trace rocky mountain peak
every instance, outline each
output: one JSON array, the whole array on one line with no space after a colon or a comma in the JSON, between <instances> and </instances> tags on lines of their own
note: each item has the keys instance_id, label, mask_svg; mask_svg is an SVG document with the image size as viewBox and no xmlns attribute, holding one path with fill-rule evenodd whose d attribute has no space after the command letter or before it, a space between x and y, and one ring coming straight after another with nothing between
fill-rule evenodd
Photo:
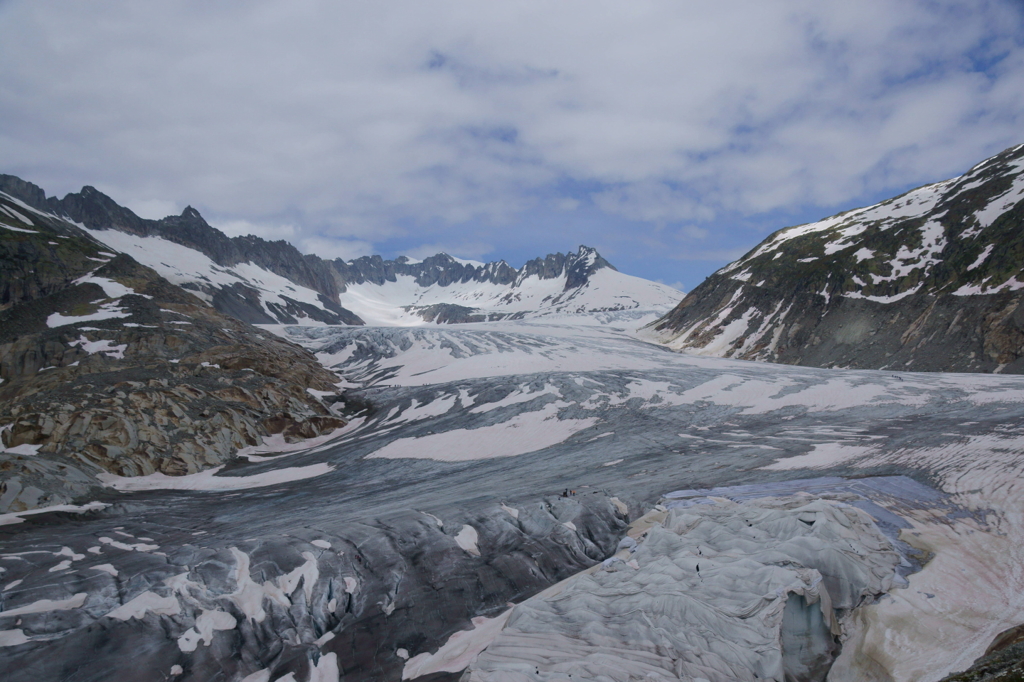
<instances>
[{"instance_id":1,"label":"rocky mountain peak","mask_svg":"<svg viewBox=\"0 0 1024 682\"><path fill-rule=\"evenodd\" d=\"M564 290L574 289L585 285L592 274L605 267L615 270L594 248L581 245L576 253L561 254L563 253L549 254L544 259L539 258L527 262L519 272L517 286L528 277L535 276L541 279L550 279L564 275L566 279Z\"/></svg>"},{"instance_id":2,"label":"rocky mountain peak","mask_svg":"<svg viewBox=\"0 0 1024 682\"><path fill-rule=\"evenodd\" d=\"M99 233L115 231L138 237L155 237L195 251L222 268L230 268L247 263L311 290L313 298L324 297L311 306L316 310L307 309L308 303L299 301L283 302L278 311L269 311L258 303L261 297L258 288L240 282L227 287L218 287L205 280L191 282L184 275L175 282L204 294L218 310L249 323L292 323L311 313L321 322L358 324L360 319L338 306L338 283L336 274L328 264L315 256L305 256L285 241L270 242L253 236L231 238L209 224L193 206L189 205L178 215L155 220L143 219L92 186L86 186L79 192L66 195L63 199L46 198L42 189L13 176L0 176L0 189L38 210L69 219ZM135 243L136 256L149 247ZM119 241L116 237L110 236L107 241Z\"/></svg>"},{"instance_id":3,"label":"rocky mountain peak","mask_svg":"<svg viewBox=\"0 0 1024 682\"><path fill-rule=\"evenodd\" d=\"M24 202L30 206L39 210L46 210L46 196L44 190L38 186L13 175L0 174L0 192L3 192L14 198Z\"/></svg>"},{"instance_id":4,"label":"rocky mountain peak","mask_svg":"<svg viewBox=\"0 0 1024 682\"><path fill-rule=\"evenodd\" d=\"M58 200L54 197L48 198L45 209L57 215L66 217L91 229L97 230L114 229L134 234L145 235L149 233L147 222L129 209L121 206L104 193L91 186L85 186L80 192L67 194L63 199Z\"/></svg>"},{"instance_id":5,"label":"rocky mountain peak","mask_svg":"<svg viewBox=\"0 0 1024 682\"><path fill-rule=\"evenodd\" d=\"M199 222L203 224L207 224L198 211L190 205L185 208L181 214L181 218L187 220Z\"/></svg>"},{"instance_id":6,"label":"rocky mountain peak","mask_svg":"<svg viewBox=\"0 0 1024 682\"><path fill-rule=\"evenodd\" d=\"M566 290L583 286L595 272L603 268L608 268L615 270L614 266L602 257L595 248L580 245L577 254L568 254L566 262Z\"/></svg>"}]
</instances>

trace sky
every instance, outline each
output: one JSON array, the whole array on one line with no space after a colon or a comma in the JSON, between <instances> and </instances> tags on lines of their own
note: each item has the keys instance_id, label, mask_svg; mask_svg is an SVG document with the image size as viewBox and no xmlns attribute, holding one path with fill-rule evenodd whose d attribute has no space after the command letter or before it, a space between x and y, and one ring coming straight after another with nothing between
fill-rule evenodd
<instances>
[{"instance_id":1,"label":"sky","mask_svg":"<svg viewBox=\"0 0 1024 682\"><path fill-rule=\"evenodd\" d=\"M60 197L91 184L144 217L158 218L193 206L225 233L288 240L304 252L327 257L451 255L485 261L503 259L517 267L532 257L593 245L621 271L689 290L777 229L879 201L917 186L959 175L988 156L1024 141L1024 3L1019 0L739 0L717 3L687 0L460 2L179 1L175 2L0 0L0 172L17 175Z\"/></svg>"}]
</instances>

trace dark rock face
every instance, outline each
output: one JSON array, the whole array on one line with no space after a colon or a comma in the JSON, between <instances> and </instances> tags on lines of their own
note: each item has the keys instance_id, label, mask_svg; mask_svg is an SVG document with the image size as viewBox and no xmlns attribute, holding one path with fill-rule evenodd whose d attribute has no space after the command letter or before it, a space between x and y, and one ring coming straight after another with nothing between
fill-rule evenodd
<instances>
[{"instance_id":1,"label":"dark rock face","mask_svg":"<svg viewBox=\"0 0 1024 682\"><path fill-rule=\"evenodd\" d=\"M599 255L595 249L581 245L577 253L564 255L560 254L549 255L543 259L536 259L525 264L519 274L518 282L532 275L536 275L542 279L547 279L560 276L564 273L566 277L565 291L581 287L588 282L590 275L602 268L616 269L612 265Z\"/></svg>"},{"instance_id":2,"label":"dark rock face","mask_svg":"<svg viewBox=\"0 0 1024 682\"><path fill-rule=\"evenodd\" d=\"M452 304L436 304L418 309L421 315L426 320L439 323L465 323L486 321L486 316L475 312L475 309L470 307Z\"/></svg>"},{"instance_id":3,"label":"dark rock face","mask_svg":"<svg viewBox=\"0 0 1024 682\"><path fill-rule=\"evenodd\" d=\"M4 192L24 202L38 210L45 211L49 210L46 205L46 198L44 190L34 184L12 175L0 174L0 191Z\"/></svg>"},{"instance_id":4,"label":"dark rock face","mask_svg":"<svg viewBox=\"0 0 1024 682\"><path fill-rule=\"evenodd\" d=\"M894 305L842 297L830 302L820 296L804 292L784 298L779 291L753 287L717 274L702 283L699 293L689 295L671 317L684 323L689 334L681 348L699 350L713 343L722 332L722 325L713 322L733 299L739 314L729 313L725 321L737 320L748 311L774 310L783 301L792 308L784 320L770 320L770 327L755 312L750 325L762 322L764 332L749 347L743 345L760 330L756 327L733 341L743 352L724 354L728 357L821 367L838 367L919 371L1024 372L1024 307L1024 295L1013 292L966 297L958 296L910 295ZM670 321L664 317L659 325Z\"/></svg>"},{"instance_id":5,"label":"dark rock face","mask_svg":"<svg viewBox=\"0 0 1024 682\"><path fill-rule=\"evenodd\" d=\"M87 248L83 249L80 240L69 240L64 230L53 230L51 239L30 238L33 233L4 230L4 238L0 240L0 311L8 310L13 306L53 294L63 289L75 278L88 272L97 263L89 259L97 256L98 246L90 241ZM16 223L23 229L29 229L28 225L1 215L7 222Z\"/></svg>"},{"instance_id":6,"label":"dark rock face","mask_svg":"<svg viewBox=\"0 0 1024 682\"><path fill-rule=\"evenodd\" d=\"M1024 177L1021 173L1024 146L1017 146L987 160L959 178L919 189L878 205L829 218L814 225L794 227L777 232L743 258L709 277L652 328L659 339L677 348L727 357L816 366L986 372L1024 372L1024 312L1021 308L1024 268Z\"/></svg>"},{"instance_id":7,"label":"dark rock face","mask_svg":"<svg viewBox=\"0 0 1024 682\"><path fill-rule=\"evenodd\" d=\"M973 665L965 671L952 674L944 678L940 682L1021 682L1024 678L1024 626L1017 626L998 635L984 656L975 661Z\"/></svg>"}]
</instances>

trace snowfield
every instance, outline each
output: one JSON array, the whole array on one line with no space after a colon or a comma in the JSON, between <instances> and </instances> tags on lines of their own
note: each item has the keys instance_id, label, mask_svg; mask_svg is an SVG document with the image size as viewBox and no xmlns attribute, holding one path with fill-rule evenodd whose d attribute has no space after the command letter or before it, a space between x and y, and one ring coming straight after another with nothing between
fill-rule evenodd
<instances>
[{"instance_id":1,"label":"snowfield","mask_svg":"<svg viewBox=\"0 0 1024 682\"><path fill-rule=\"evenodd\" d=\"M207 303L211 303L217 291L239 284L254 288L259 294L259 301L268 318L278 318L270 304L288 308L287 297L326 311L319 293L251 263L242 263L229 267L221 267L205 255L193 249L156 236L144 237L115 230L90 230L83 228L93 237L116 251L127 254L140 263L153 269L173 284L184 285ZM304 324L319 324L316 320L304 316Z\"/></svg>"}]
</instances>

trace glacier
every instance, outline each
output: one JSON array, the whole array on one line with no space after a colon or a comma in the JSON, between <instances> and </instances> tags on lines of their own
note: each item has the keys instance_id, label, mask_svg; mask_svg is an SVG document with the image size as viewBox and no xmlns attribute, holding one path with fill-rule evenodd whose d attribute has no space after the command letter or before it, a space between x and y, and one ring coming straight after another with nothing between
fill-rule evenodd
<instances>
[{"instance_id":1,"label":"glacier","mask_svg":"<svg viewBox=\"0 0 1024 682\"><path fill-rule=\"evenodd\" d=\"M150 679L157 673L180 679L401 679L456 679L469 664L469 679L514 679L531 665L551 680L578 670L615 680L655 669L666 679L744 679L738 671L769 679L798 664L809 672L798 679L933 679L971 664L999 632L1018 624L1023 588L1024 507L1020 497L1024 380L1015 376L827 370L684 355L638 340L627 322L534 320L413 327L266 326L268 330L303 345L344 378L339 405L352 419L339 435L299 446L267 443L192 484L144 477L135 486L117 483L89 509L16 515L0 534L2 664L10 679ZM762 604L741 628L715 605L723 585ZM768 530L757 541L721 530L753 516ZM814 536L813 552L839 556L825 567L792 549ZM741 631L755 643L756 654L715 643ZM651 612L676 624L670 637ZM616 546L635 535L636 551Z\"/></svg>"}]
</instances>

